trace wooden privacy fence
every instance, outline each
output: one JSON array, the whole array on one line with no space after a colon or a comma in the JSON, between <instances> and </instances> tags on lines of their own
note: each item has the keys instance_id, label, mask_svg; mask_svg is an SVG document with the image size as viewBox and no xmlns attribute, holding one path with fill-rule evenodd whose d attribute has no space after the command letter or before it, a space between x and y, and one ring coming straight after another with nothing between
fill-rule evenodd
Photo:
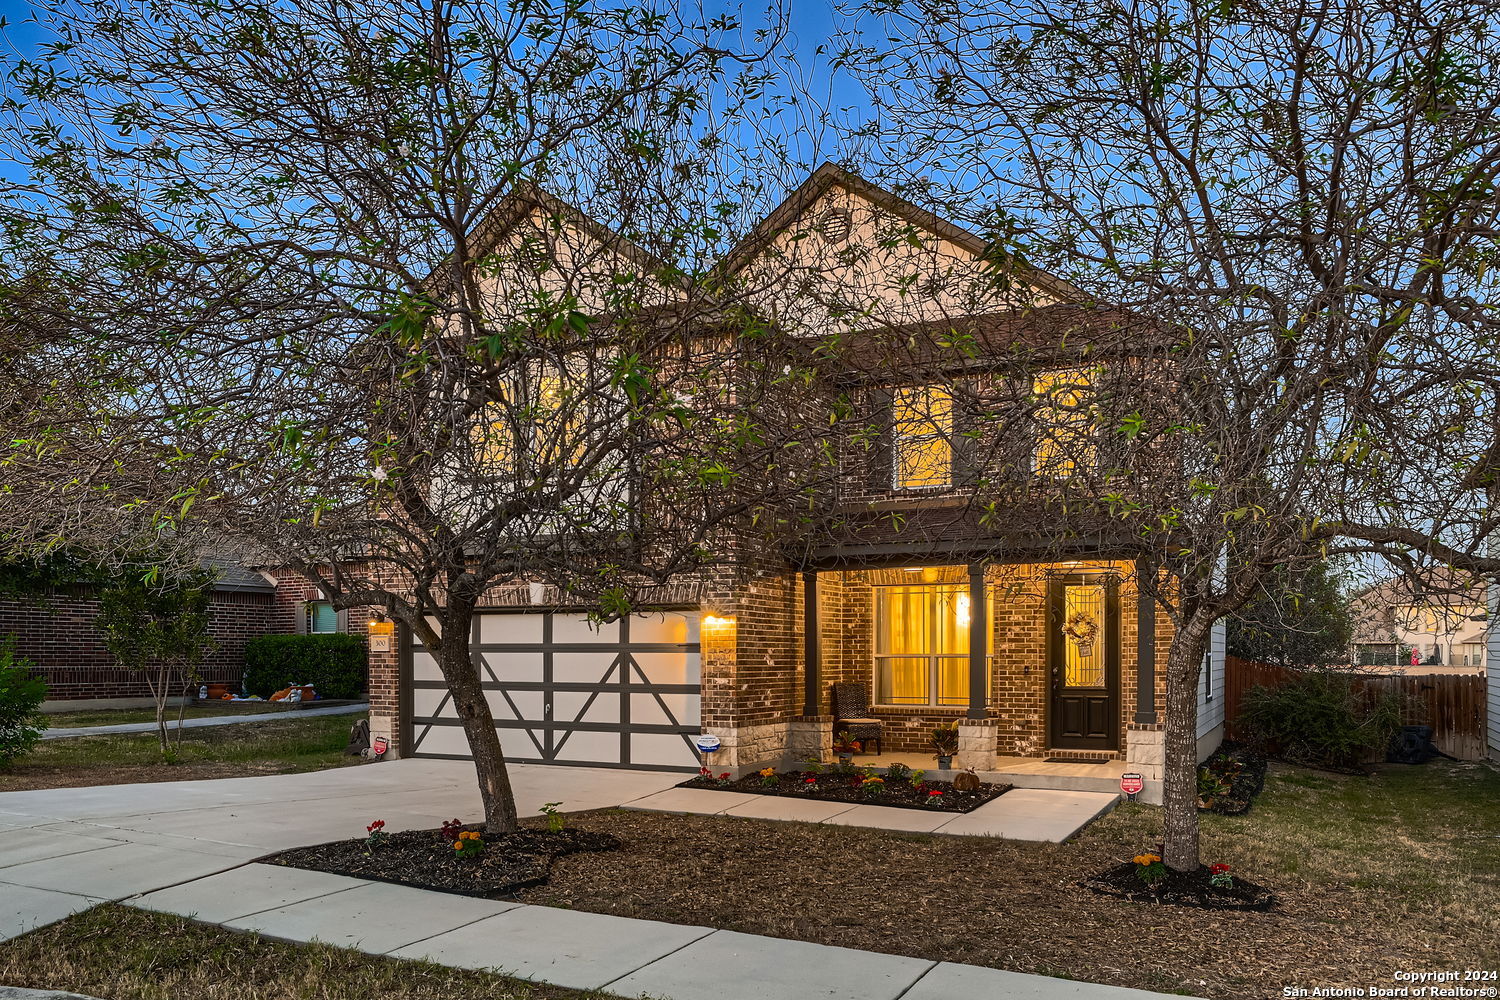
<instances>
[{"instance_id":1,"label":"wooden privacy fence","mask_svg":"<svg viewBox=\"0 0 1500 1000\"><path fill-rule=\"evenodd\" d=\"M1401 695L1406 708L1405 723L1427 725L1433 727L1433 742L1443 752L1462 760L1479 760L1485 757L1485 722L1486 680L1480 675L1438 674L1359 674L1354 683L1357 688L1373 697L1392 692ZM1239 737L1238 720L1245 697L1254 686L1274 688L1289 682L1298 672L1296 668L1283 667L1227 656L1226 660L1225 707L1229 736Z\"/></svg>"}]
</instances>

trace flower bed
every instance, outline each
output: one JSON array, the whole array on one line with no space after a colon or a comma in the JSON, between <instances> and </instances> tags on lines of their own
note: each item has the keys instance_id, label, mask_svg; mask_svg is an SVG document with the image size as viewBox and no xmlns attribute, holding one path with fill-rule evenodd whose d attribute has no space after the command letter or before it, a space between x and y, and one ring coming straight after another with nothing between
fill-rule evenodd
<instances>
[{"instance_id":1,"label":"flower bed","mask_svg":"<svg viewBox=\"0 0 1500 1000\"><path fill-rule=\"evenodd\" d=\"M921 771L912 771L896 764L883 775L874 770L840 766L826 769L777 772L770 767L735 780L726 775L702 774L678 786L683 787L820 800L961 813L969 812L1005 793L1012 785L980 783L976 778L962 783L977 787L955 787L955 782L927 780Z\"/></svg>"},{"instance_id":2,"label":"flower bed","mask_svg":"<svg viewBox=\"0 0 1500 1000\"><path fill-rule=\"evenodd\" d=\"M1263 787L1267 765L1265 755L1243 745L1227 742L1199 767L1198 788L1201 809L1225 815L1238 815L1246 812Z\"/></svg>"},{"instance_id":3,"label":"flower bed","mask_svg":"<svg viewBox=\"0 0 1500 1000\"><path fill-rule=\"evenodd\" d=\"M463 826L455 820L438 829L385 834L379 820L368 828L369 836L290 850L265 858L261 862L470 896L493 898L511 896L520 890L546 884L554 860L575 853L615 850L621 842L611 835L570 829L540 830L525 829L499 837L485 838L478 826Z\"/></svg>"},{"instance_id":4,"label":"flower bed","mask_svg":"<svg viewBox=\"0 0 1500 1000\"><path fill-rule=\"evenodd\" d=\"M1228 865L1202 866L1194 872L1175 872L1162 866L1158 855L1148 855L1155 861L1143 865L1140 857L1106 870L1079 884L1099 894L1128 900L1218 910L1268 910L1277 903L1274 894L1259 885L1230 875Z\"/></svg>"}]
</instances>

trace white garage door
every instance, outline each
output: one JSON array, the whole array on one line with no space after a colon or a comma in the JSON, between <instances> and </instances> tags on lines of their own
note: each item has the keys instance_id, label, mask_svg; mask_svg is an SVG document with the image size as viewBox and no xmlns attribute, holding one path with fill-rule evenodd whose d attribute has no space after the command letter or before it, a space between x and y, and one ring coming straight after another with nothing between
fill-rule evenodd
<instances>
[{"instance_id":1,"label":"white garage door","mask_svg":"<svg viewBox=\"0 0 1500 1000\"><path fill-rule=\"evenodd\" d=\"M476 614L471 646L508 761L621 766L654 769L696 769L698 762L691 738L700 731L700 668L699 615L693 612L634 615L599 627L580 614L487 612ZM411 725L408 744L416 757L468 758L468 744L433 656L413 639L405 662Z\"/></svg>"}]
</instances>

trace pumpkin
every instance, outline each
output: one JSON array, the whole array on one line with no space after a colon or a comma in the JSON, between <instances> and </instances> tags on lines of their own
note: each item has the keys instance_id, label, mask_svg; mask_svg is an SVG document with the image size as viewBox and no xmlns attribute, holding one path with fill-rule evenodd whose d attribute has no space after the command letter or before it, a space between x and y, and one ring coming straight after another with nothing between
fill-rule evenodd
<instances>
[{"instance_id":1,"label":"pumpkin","mask_svg":"<svg viewBox=\"0 0 1500 1000\"><path fill-rule=\"evenodd\" d=\"M977 792L982 784L973 769L968 769L955 775L952 783L955 791L964 792Z\"/></svg>"}]
</instances>

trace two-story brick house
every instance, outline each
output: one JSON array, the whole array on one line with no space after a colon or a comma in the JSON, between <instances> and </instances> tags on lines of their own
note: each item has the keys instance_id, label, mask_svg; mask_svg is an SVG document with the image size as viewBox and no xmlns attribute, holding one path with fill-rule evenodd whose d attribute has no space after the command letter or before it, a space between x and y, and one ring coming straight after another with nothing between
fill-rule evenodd
<instances>
[{"instance_id":1,"label":"two-story brick house","mask_svg":"<svg viewBox=\"0 0 1500 1000\"><path fill-rule=\"evenodd\" d=\"M649 612L598 628L550 587L520 583L494 592L472 635L506 753L516 760L680 770L698 766L691 738L705 731L722 739L715 766L742 768L826 754L836 731L829 691L837 681L862 684L883 727L884 752L925 752L934 726L958 722L961 766L1003 771L1009 758L1122 761L1146 775L1149 794L1159 793L1165 655L1171 624L1136 586L1136 567L1101 528L1056 537L1035 521L1047 508L1020 503L1035 482L1057 483L1079 472L1098 446L1081 403L1116 358L1127 369L1131 337L1147 336L1113 312L1073 304L1080 295L1067 282L1016 266L999 296L974 293L995 265L981 239L829 165L811 176L725 260L722 271L753 287L768 254L778 261L759 301L779 323L819 330L833 321L850 328L849 347L824 372L829 387L860 411L838 440L839 468L827 519L791 550L738 550L736 565L683 580ZM388 651L372 651L372 725L406 755L464 757L468 749L431 656L405 635ZM1210 752L1222 730L1223 635L1216 629L1200 705L1200 749ZM965 413L1008 392L1027 403L1026 415L981 432L967 428ZM974 500L974 480L1014 479L1018 501L1003 518L988 516ZM816 293L784 276L801 255L824 276ZM1021 381L1006 366L1016 344L1028 344L1032 364Z\"/></svg>"}]
</instances>

